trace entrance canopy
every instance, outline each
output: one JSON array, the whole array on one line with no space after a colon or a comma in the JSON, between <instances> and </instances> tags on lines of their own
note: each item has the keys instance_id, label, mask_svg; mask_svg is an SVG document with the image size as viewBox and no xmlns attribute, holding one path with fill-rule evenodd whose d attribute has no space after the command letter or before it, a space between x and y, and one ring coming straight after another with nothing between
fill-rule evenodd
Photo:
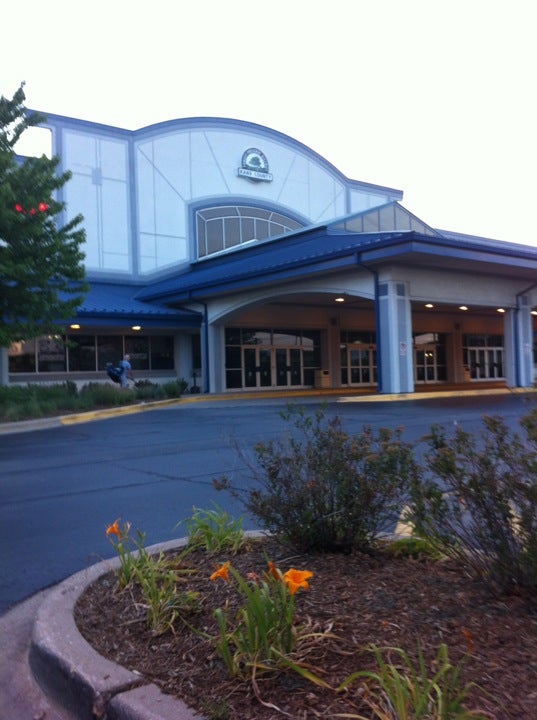
<instances>
[{"instance_id":1,"label":"entrance canopy","mask_svg":"<svg viewBox=\"0 0 537 720\"><path fill-rule=\"evenodd\" d=\"M251 247L192 264L188 271L145 288L136 294L136 300L174 304L187 303L196 299L207 299L228 293L249 290L276 282L287 282L340 271L358 266L379 266L391 264L459 270L481 274L515 275L520 279L529 281L537 279L537 248L438 231L429 226L396 202L391 202L379 207L339 219L330 223L306 228L276 239L259 243Z\"/></svg>"}]
</instances>

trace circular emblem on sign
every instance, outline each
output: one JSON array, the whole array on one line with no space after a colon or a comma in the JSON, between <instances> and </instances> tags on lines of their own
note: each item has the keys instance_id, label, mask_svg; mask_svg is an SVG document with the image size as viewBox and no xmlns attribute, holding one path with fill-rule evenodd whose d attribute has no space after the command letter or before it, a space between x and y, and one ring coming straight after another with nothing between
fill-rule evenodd
<instances>
[{"instance_id":1,"label":"circular emblem on sign","mask_svg":"<svg viewBox=\"0 0 537 720\"><path fill-rule=\"evenodd\" d=\"M269 170L269 165L265 154L260 150L256 148L249 148L242 155L241 165L238 169L238 175L247 179L253 182L261 182L259 181L271 182L273 177Z\"/></svg>"},{"instance_id":2,"label":"circular emblem on sign","mask_svg":"<svg viewBox=\"0 0 537 720\"><path fill-rule=\"evenodd\" d=\"M243 153L242 160L242 166L250 170L268 174L269 169L269 165L266 157L261 150L254 148L249 148Z\"/></svg>"}]
</instances>

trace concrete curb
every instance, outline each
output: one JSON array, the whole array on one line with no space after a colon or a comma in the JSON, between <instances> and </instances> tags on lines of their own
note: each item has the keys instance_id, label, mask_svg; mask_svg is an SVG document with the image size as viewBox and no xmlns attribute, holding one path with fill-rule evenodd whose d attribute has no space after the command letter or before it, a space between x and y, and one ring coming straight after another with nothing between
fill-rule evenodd
<instances>
[{"instance_id":1,"label":"concrete curb","mask_svg":"<svg viewBox=\"0 0 537 720\"><path fill-rule=\"evenodd\" d=\"M99 563L70 577L51 590L39 608L33 627L29 655L30 667L39 685L57 702L82 720L171 720L202 720L201 716L195 713L180 700L161 692L157 686L146 681L143 677L120 666L99 655L80 634L76 626L73 613L76 602L87 587L119 564L118 558ZM147 548L151 554L181 546L185 540L177 540Z\"/></svg>"},{"instance_id":2,"label":"concrete curb","mask_svg":"<svg viewBox=\"0 0 537 720\"><path fill-rule=\"evenodd\" d=\"M194 404L237 401L297 399L314 397L320 401L326 400L331 397L337 397L340 403L419 401L437 398L512 394L516 395L537 394L537 388L524 388L486 387L469 389L465 387L454 390L435 390L396 394L370 394L360 391L352 392L341 389L309 390L233 393L215 395L203 394L163 400L142 402L137 404L94 410L86 412L31 420L0 423L0 436L5 435L80 424L97 420L102 420L176 406L189 406Z\"/></svg>"}]
</instances>

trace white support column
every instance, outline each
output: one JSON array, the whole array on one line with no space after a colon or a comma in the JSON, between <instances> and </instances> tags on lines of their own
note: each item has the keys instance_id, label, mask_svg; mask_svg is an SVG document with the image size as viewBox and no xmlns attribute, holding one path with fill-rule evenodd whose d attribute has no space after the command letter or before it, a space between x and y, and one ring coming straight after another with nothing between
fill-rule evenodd
<instances>
[{"instance_id":1,"label":"white support column","mask_svg":"<svg viewBox=\"0 0 537 720\"><path fill-rule=\"evenodd\" d=\"M183 379L189 383L189 385L193 383L192 372L192 337L186 334L179 334L174 337L175 359L175 370L178 379Z\"/></svg>"},{"instance_id":2,"label":"white support column","mask_svg":"<svg viewBox=\"0 0 537 720\"><path fill-rule=\"evenodd\" d=\"M0 346L0 385L9 385L9 366L8 349Z\"/></svg>"},{"instance_id":3,"label":"white support column","mask_svg":"<svg viewBox=\"0 0 537 720\"><path fill-rule=\"evenodd\" d=\"M380 280L378 288L378 329L380 336L380 358L379 377L381 381L380 385L382 393L410 393L414 392L411 308L405 283Z\"/></svg>"},{"instance_id":4,"label":"white support column","mask_svg":"<svg viewBox=\"0 0 537 720\"><path fill-rule=\"evenodd\" d=\"M209 380L209 391L206 387L203 392L219 393L224 391L224 356L225 352L224 341L224 329L219 326L209 324L207 333L208 343L207 352L204 354L203 344L202 340L202 359L208 363L207 373Z\"/></svg>"},{"instance_id":5,"label":"white support column","mask_svg":"<svg viewBox=\"0 0 537 720\"><path fill-rule=\"evenodd\" d=\"M533 326L530 301L528 295L523 295L518 297L518 312L517 316L518 326L518 334L520 347L519 360L519 375L521 387L532 387L534 383L533 342Z\"/></svg>"},{"instance_id":6,"label":"white support column","mask_svg":"<svg viewBox=\"0 0 537 720\"><path fill-rule=\"evenodd\" d=\"M532 387L534 382L533 347L533 328L530 303L527 294L517 297L517 308L507 311L504 324L506 379L508 387Z\"/></svg>"},{"instance_id":7,"label":"white support column","mask_svg":"<svg viewBox=\"0 0 537 720\"><path fill-rule=\"evenodd\" d=\"M516 363L517 347L516 338L517 334L516 327L516 310L510 309L504 314L504 374L506 381L508 387L517 387L517 361Z\"/></svg>"}]
</instances>

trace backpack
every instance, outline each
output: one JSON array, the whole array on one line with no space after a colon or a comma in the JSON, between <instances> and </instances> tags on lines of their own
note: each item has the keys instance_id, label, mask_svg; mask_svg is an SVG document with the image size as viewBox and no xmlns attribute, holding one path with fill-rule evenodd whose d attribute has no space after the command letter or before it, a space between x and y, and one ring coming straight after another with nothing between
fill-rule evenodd
<instances>
[{"instance_id":1,"label":"backpack","mask_svg":"<svg viewBox=\"0 0 537 720\"><path fill-rule=\"evenodd\" d=\"M112 363L107 363L106 367L106 371L111 380L116 383L120 383L123 370L121 367L113 365Z\"/></svg>"}]
</instances>

